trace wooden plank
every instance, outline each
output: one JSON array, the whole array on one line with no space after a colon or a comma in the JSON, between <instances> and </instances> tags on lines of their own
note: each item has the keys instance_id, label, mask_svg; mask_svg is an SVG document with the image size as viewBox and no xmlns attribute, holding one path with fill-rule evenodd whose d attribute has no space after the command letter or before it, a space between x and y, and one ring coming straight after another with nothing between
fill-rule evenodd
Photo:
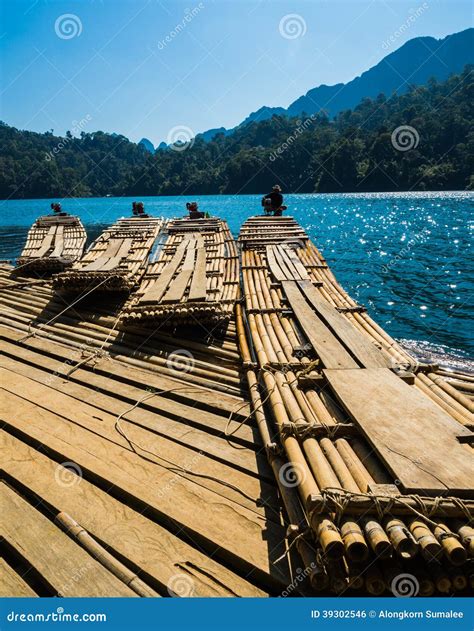
<instances>
[{"instance_id":1,"label":"wooden plank","mask_svg":"<svg viewBox=\"0 0 474 631\"><path fill-rule=\"evenodd\" d=\"M302 281L298 283L305 295L320 317L329 327L342 343L346 346L353 356L358 359L363 367L368 368L386 368L390 366L389 361L383 354L370 340L368 336L359 331L340 313L324 299L310 281Z\"/></svg>"},{"instance_id":2,"label":"wooden plank","mask_svg":"<svg viewBox=\"0 0 474 631\"><path fill-rule=\"evenodd\" d=\"M284 247L285 255L290 259L300 276L301 280L309 280L309 276L307 271L305 267L301 262L296 253L291 247Z\"/></svg>"},{"instance_id":3,"label":"wooden plank","mask_svg":"<svg viewBox=\"0 0 474 631\"><path fill-rule=\"evenodd\" d=\"M62 354L52 357L41 352L44 342L40 345L19 346L5 341L3 334L4 329L0 326L1 348L5 355L1 359L1 365L13 371L13 366L7 355L18 360L15 371L20 372L18 364L22 365L21 374L36 378L32 365L44 370L46 382L50 386L68 394L72 385L76 383L81 387L91 388L97 391L101 390L109 396L117 397L118 403L123 410L124 401L134 403L146 394L144 383L138 379L136 383L128 383L118 380L115 375L88 370L86 366L79 368L67 379L67 373L74 364L82 359L80 351L66 349L50 343L49 347L55 347L55 350L63 350ZM193 399L178 401L160 396L148 399L144 404L148 410L146 414L154 413L165 415L169 421L183 425L183 431L190 432L192 426L205 431L208 449L212 443L209 432L220 436L224 435L230 411L219 414L219 408L209 405L203 409L198 405L202 395L194 388L187 393ZM238 437L246 447L260 449L261 445L258 432L247 422L239 428ZM243 406L244 415L234 414L236 422L242 421L250 411L245 403L241 403L239 407ZM77 396L81 401L89 401L88 395L82 392ZM230 451L235 459L235 449L229 446ZM199 448L201 441L194 437ZM111 379L115 386L111 392ZM34 339L35 344L42 341ZM222 449L219 440L219 452ZM149 382L147 378L146 383L149 389ZM208 392L203 388L203 395ZM234 401L233 409L237 409ZM104 366L114 361L110 360ZM216 402L223 402L216 398Z\"/></svg>"},{"instance_id":4,"label":"wooden plank","mask_svg":"<svg viewBox=\"0 0 474 631\"><path fill-rule=\"evenodd\" d=\"M276 280L279 282L286 280L286 275L281 269L276 259L274 251L273 246L269 245L266 248L266 255L268 264L271 272Z\"/></svg>"},{"instance_id":5,"label":"wooden plank","mask_svg":"<svg viewBox=\"0 0 474 631\"><path fill-rule=\"evenodd\" d=\"M121 425L139 453L148 457L149 463L136 456L136 466L152 471L154 461L161 466L164 461L172 463L190 463L187 468L202 475L189 477L197 480L203 487L221 495L228 500L263 515L265 510L257 505L259 496L264 500L270 498L274 491L273 487L255 477L208 456L203 452L197 452L195 448L180 444L137 424L123 419ZM37 407L38 414L44 410L56 415L84 429L83 442L98 435L116 445L125 448L132 454L134 453L129 443L115 428L116 415L96 408L87 403L76 401L59 391L54 391L31 379L0 368L0 380L2 392L8 392ZM119 413L125 413L131 406L123 405ZM220 484L218 480L223 480L233 485L233 489L224 484ZM155 428L161 424L156 419ZM153 416L149 426L153 427Z\"/></svg>"},{"instance_id":6,"label":"wooden plank","mask_svg":"<svg viewBox=\"0 0 474 631\"><path fill-rule=\"evenodd\" d=\"M207 281L206 274L206 250L202 247L197 248L196 263L191 283L188 299L190 301L205 301L207 293L206 292Z\"/></svg>"},{"instance_id":7,"label":"wooden plank","mask_svg":"<svg viewBox=\"0 0 474 631\"><path fill-rule=\"evenodd\" d=\"M61 257L64 247L64 225L60 224L57 228L56 235L55 233L54 249L50 256L53 257Z\"/></svg>"},{"instance_id":8,"label":"wooden plank","mask_svg":"<svg viewBox=\"0 0 474 631\"><path fill-rule=\"evenodd\" d=\"M2 456L2 466L8 475L59 511L65 511L84 527L91 535L104 543L110 551L128 559L141 570L139 575L147 574L160 584L165 592L169 581L178 573L184 570L192 579L196 596L262 596L263 592L252 585L251 580L242 578L224 566L182 540L140 512L132 509L83 478L75 484L63 486L52 482L58 474L58 464L43 453L28 446L18 439L0 430L0 452ZM173 489L165 489L168 493Z\"/></svg>"},{"instance_id":9,"label":"wooden plank","mask_svg":"<svg viewBox=\"0 0 474 631\"><path fill-rule=\"evenodd\" d=\"M106 251L97 258L80 270L83 271L96 271L102 268L103 266L110 258L115 256L119 250L124 240L125 239L121 239L109 238L107 244Z\"/></svg>"},{"instance_id":10,"label":"wooden plank","mask_svg":"<svg viewBox=\"0 0 474 631\"><path fill-rule=\"evenodd\" d=\"M187 247L184 261L181 269L174 280L170 284L168 290L161 300L164 303L180 302L182 299L194 269L196 252L194 247L195 241L193 241Z\"/></svg>"},{"instance_id":11,"label":"wooden plank","mask_svg":"<svg viewBox=\"0 0 474 631\"><path fill-rule=\"evenodd\" d=\"M282 285L290 306L306 336L314 348L317 354L326 368L343 369L357 368L357 364L344 347L317 315L307 302L305 297L301 292L296 281L283 281Z\"/></svg>"},{"instance_id":12,"label":"wooden plank","mask_svg":"<svg viewBox=\"0 0 474 631\"><path fill-rule=\"evenodd\" d=\"M161 397L150 398L141 405L127 413L124 417L143 427L183 445L192 445L194 450L199 449L205 454L257 477L262 477L272 484L274 480L272 472L263 454L255 454L261 447L258 431L247 426L246 431L239 430L238 437L229 441L225 435L226 420L210 412L204 412L195 407L187 408L171 403L171 411ZM12 347L13 352L17 351L18 357L14 359L5 354L1 359L2 367L68 395L79 402L87 401L90 405L96 407L98 412L105 411L117 415L121 414L127 405L131 407L138 400L146 395L146 389L138 389L116 382L112 388L109 380L93 373L83 374L79 369L66 381L65 376L69 365L59 364L42 355L21 353L24 349ZM237 459L235 445L247 448L240 450ZM104 395L100 390L111 391ZM181 414L176 413L181 408Z\"/></svg>"},{"instance_id":13,"label":"wooden plank","mask_svg":"<svg viewBox=\"0 0 474 631\"><path fill-rule=\"evenodd\" d=\"M295 270L290 262L284 256L281 249L281 245L274 245L273 249L277 262L280 268L285 275L287 280L299 280L299 275L296 275Z\"/></svg>"},{"instance_id":14,"label":"wooden plank","mask_svg":"<svg viewBox=\"0 0 474 631\"><path fill-rule=\"evenodd\" d=\"M125 238L122 243L116 255L112 257L101 266L100 271L110 271L114 269L119 265L122 260L127 257L133 242L133 238Z\"/></svg>"},{"instance_id":15,"label":"wooden plank","mask_svg":"<svg viewBox=\"0 0 474 631\"><path fill-rule=\"evenodd\" d=\"M387 368L350 370L323 370L335 394L371 443L394 477L398 479L406 492L422 494L472 494L472 474L474 462L473 457L455 437L471 435L471 433L415 388L405 383Z\"/></svg>"},{"instance_id":16,"label":"wooden plank","mask_svg":"<svg viewBox=\"0 0 474 631\"><path fill-rule=\"evenodd\" d=\"M236 420L242 420L245 416L250 414L250 405L240 397L221 390L217 392L206 385L204 380L199 379L194 387L184 386L181 380L163 373L157 373L150 364L150 370L136 366L130 371L126 356L119 356L100 362L96 362L93 372L106 378L115 379L122 387L122 383L142 388L145 383L148 388L153 388L158 391L169 392L170 396L163 396L163 406L175 405L177 410L183 410L183 405L222 414L226 420L231 412ZM58 337L58 341L54 341L48 338L32 337L25 343L28 347L38 349L62 362L65 357L65 349L78 355L76 351L67 348L67 341ZM18 340L22 338L26 329L22 329L23 333L0 326L0 336L6 331L6 336L14 340Z\"/></svg>"},{"instance_id":17,"label":"wooden plank","mask_svg":"<svg viewBox=\"0 0 474 631\"><path fill-rule=\"evenodd\" d=\"M2 558L0 556L0 598L15 597L36 597L37 595L35 591L26 583L20 575L16 573L14 569Z\"/></svg>"},{"instance_id":18,"label":"wooden plank","mask_svg":"<svg viewBox=\"0 0 474 631\"><path fill-rule=\"evenodd\" d=\"M40 247L33 255L34 258L40 258L46 255L52 246L57 227L56 225L51 226Z\"/></svg>"},{"instance_id":19,"label":"wooden plank","mask_svg":"<svg viewBox=\"0 0 474 631\"><path fill-rule=\"evenodd\" d=\"M85 432L82 428L47 411L20 398L3 391L0 401L0 418L4 423L5 428L29 437L35 444L51 450L59 462L76 462L87 479L96 481L127 503L142 506L141 510L151 510L161 523L185 533L211 554L233 560L243 571L256 573L268 579L278 576L283 583L288 577L278 563L278 569L274 563L284 551L285 532L284 527L200 485L199 478L189 479L175 470L176 466L152 464L123 448L97 435ZM227 536L232 527L232 537Z\"/></svg>"},{"instance_id":20,"label":"wooden plank","mask_svg":"<svg viewBox=\"0 0 474 631\"><path fill-rule=\"evenodd\" d=\"M131 597L138 595L134 592L106 569L48 519L3 483L0 483L0 503L2 507L0 514L0 524L3 538L30 564L39 572L47 583L61 596L90 597L110 596ZM79 574L79 580L73 579Z\"/></svg>"},{"instance_id":21,"label":"wooden plank","mask_svg":"<svg viewBox=\"0 0 474 631\"><path fill-rule=\"evenodd\" d=\"M166 290L177 269L181 262L186 249L178 247L174 256L153 284L150 285L144 295L140 298L139 303L148 303L159 302Z\"/></svg>"}]
</instances>

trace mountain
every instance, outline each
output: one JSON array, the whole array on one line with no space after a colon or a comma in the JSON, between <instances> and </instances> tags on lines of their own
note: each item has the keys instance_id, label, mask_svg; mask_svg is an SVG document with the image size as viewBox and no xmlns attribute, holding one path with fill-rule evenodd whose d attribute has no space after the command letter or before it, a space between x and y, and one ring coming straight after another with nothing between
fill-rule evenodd
<instances>
[{"instance_id":1,"label":"mountain","mask_svg":"<svg viewBox=\"0 0 474 631\"><path fill-rule=\"evenodd\" d=\"M337 84L332 86L322 85L311 90L291 104L286 110L287 116L298 116L304 112L310 115L324 109L330 117L346 109L352 109L365 98L376 98L380 92L388 96L395 92L399 94L406 92L410 85L425 85L431 77L443 82L451 74L459 74L466 65L474 63L474 27L439 40L432 37L419 37L408 41L397 50L386 57L378 64L346 84Z\"/></svg>"},{"instance_id":2,"label":"mountain","mask_svg":"<svg viewBox=\"0 0 474 631\"><path fill-rule=\"evenodd\" d=\"M96 131L75 136L58 137L49 132L42 134L16 129L0 122L0 198L30 198L95 197L110 194L119 196L186 195L264 193L277 181L284 186L284 193L309 193L426 190L474 190L472 167L474 160L474 66L468 67L459 75L452 75L444 82L429 80L426 86L411 86L404 94L363 99L353 110L345 110L332 118L318 112L309 125L301 124L301 118L278 115L239 126L230 137L219 133L209 143L199 137L183 151L158 150L153 154L122 136Z\"/></svg>"},{"instance_id":3,"label":"mountain","mask_svg":"<svg viewBox=\"0 0 474 631\"><path fill-rule=\"evenodd\" d=\"M142 138L139 142L138 144L143 146L147 151L153 154L155 152L155 148L153 144L150 140L146 138Z\"/></svg>"},{"instance_id":4,"label":"mountain","mask_svg":"<svg viewBox=\"0 0 474 631\"><path fill-rule=\"evenodd\" d=\"M312 89L292 103L288 108L264 106L250 115L236 127L230 129L220 128L197 135L207 141L211 140L218 133L231 134L251 122L269 119L274 115L282 115L290 117L300 116L304 113L310 116L324 109L331 118L341 111L354 108L365 98L374 98L382 93L389 97L395 92L399 94L405 93L411 85L425 85L431 77L442 82L451 75L460 73L466 65L474 63L474 27L448 36L443 39L436 39L432 37L418 37L410 40L370 69L346 84L340 83L330 86L324 84Z\"/></svg>"}]
</instances>

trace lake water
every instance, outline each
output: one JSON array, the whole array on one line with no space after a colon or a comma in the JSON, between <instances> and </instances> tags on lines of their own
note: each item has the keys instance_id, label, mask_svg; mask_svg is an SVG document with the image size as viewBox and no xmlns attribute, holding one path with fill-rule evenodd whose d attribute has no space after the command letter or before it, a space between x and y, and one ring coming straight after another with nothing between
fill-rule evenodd
<instances>
[{"instance_id":1,"label":"lake water","mask_svg":"<svg viewBox=\"0 0 474 631\"><path fill-rule=\"evenodd\" d=\"M286 195L287 212L299 221L322 252L342 285L358 302L366 306L376 321L392 335L422 359L447 363L474 370L474 328L472 324L472 302L474 279L471 250L473 222L474 194L465 192L436 193L301 195ZM13 259L18 256L25 241L27 230L39 214L48 214L51 200L0 200L0 259ZM132 198L111 198L87 199L62 199L63 209L80 216L88 233L89 242L118 217L130 214ZM203 196L198 198L200 208L227 220L235 236L247 216L260 213L260 196ZM147 212L168 218L185 215L185 203L191 197L143 197Z\"/></svg>"}]
</instances>

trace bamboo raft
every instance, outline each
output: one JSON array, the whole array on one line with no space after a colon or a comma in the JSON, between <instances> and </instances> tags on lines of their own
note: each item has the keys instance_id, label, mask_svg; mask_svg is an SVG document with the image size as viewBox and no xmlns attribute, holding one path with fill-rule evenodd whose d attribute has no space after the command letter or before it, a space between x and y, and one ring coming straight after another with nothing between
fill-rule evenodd
<instances>
[{"instance_id":1,"label":"bamboo raft","mask_svg":"<svg viewBox=\"0 0 474 631\"><path fill-rule=\"evenodd\" d=\"M418 595L466 595L473 586L474 531L472 524L474 497L471 483L474 376L418 363L346 294L303 229L291 217L252 218L243 225L240 239L243 303L238 302L226 327L204 332L197 327L178 326L171 332L144 319L118 327L119 298L84 299L67 309L49 281L19 282L6 265L0 267L0 401L0 533L0 595L125 596L239 596L396 594L399 576L411 575ZM188 221L177 230L181 239L196 232ZM173 236L173 225L153 267L159 262Z\"/></svg>"},{"instance_id":2,"label":"bamboo raft","mask_svg":"<svg viewBox=\"0 0 474 631\"><path fill-rule=\"evenodd\" d=\"M42 216L37 219L29 230L25 246L17 262L16 274L47 274L61 271L69 267L82 256L86 240L86 233L79 217L62 213L58 214Z\"/></svg>"},{"instance_id":3,"label":"bamboo raft","mask_svg":"<svg viewBox=\"0 0 474 631\"><path fill-rule=\"evenodd\" d=\"M115 327L117 311L112 294L83 300L65 313L63 295L53 292L50 282L23 285L11 279L11 267L0 266L0 575L0 596L127 596L259 597L280 594L299 567L297 559L276 561L285 553L285 535L275 481L266 461L258 432L252 419L242 376L234 319L216 338L200 330L172 332L130 326L125 333ZM231 434L241 424L238 435Z\"/></svg>"},{"instance_id":4,"label":"bamboo raft","mask_svg":"<svg viewBox=\"0 0 474 631\"><path fill-rule=\"evenodd\" d=\"M216 218L201 219L180 219L170 222L167 226L168 236L162 248L157 250L154 260L149 265L138 290L133 294L120 315L125 323L132 323L137 321L164 322L168 321L174 325L186 323L194 324L198 322L212 324L227 322L233 316L234 305L239 293L239 266L237 249L226 222Z\"/></svg>"},{"instance_id":5,"label":"bamboo raft","mask_svg":"<svg viewBox=\"0 0 474 631\"><path fill-rule=\"evenodd\" d=\"M138 285L145 271L151 251L163 224L161 219L144 216L119 219L112 227L106 229L89 248L82 258L73 265L71 269L56 275L53 280L53 285L56 290L70 291L76 293L89 290L95 287L103 291L120 292L129 292Z\"/></svg>"},{"instance_id":6,"label":"bamboo raft","mask_svg":"<svg viewBox=\"0 0 474 631\"><path fill-rule=\"evenodd\" d=\"M298 244L291 243L284 226L296 227L291 219L255 217L244 223L241 234L244 306L237 305L237 330L256 420L289 518L289 545L295 544L307 568L312 568L310 583L316 592L328 590L340 594L357 588L374 595L393 592L395 579L406 572L415 578L419 595L452 593L473 587L474 530L472 526L474 492L472 487L473 425L472 377L448 380L432 366L418 364L366 314L340 287L323 257L309 240L296 230Z\"/></svg>"}]
</instances>

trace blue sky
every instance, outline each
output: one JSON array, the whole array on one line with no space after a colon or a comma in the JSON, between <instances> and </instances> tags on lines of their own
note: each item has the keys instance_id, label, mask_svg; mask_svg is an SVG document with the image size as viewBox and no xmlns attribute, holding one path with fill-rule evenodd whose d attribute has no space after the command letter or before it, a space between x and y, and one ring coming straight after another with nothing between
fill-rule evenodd
<instances>
[{"instance_id":1,"label":"blue sky","mask_svg":"<svg viewBox=\"0 0 474 631\"><path fill-rule=\"evenodd\" d=\"M100 130L121 133L135 141L145 136L155 143L166 139L173 128L184 125L195 133L219 126L232 127L263 105L286 106L310 89L322 83L330 84L348 81L374 64L412 37L429 35L439 38L472 26L471 3L466 0L248 0L29 0L0 0L2 11L0 26L1 92L0 119L19 128L40 131L52 130L61 135L80 121L84 131ZM385 43L421 6L422 11L388 49Z\"/></svg>"}]
</instances>

